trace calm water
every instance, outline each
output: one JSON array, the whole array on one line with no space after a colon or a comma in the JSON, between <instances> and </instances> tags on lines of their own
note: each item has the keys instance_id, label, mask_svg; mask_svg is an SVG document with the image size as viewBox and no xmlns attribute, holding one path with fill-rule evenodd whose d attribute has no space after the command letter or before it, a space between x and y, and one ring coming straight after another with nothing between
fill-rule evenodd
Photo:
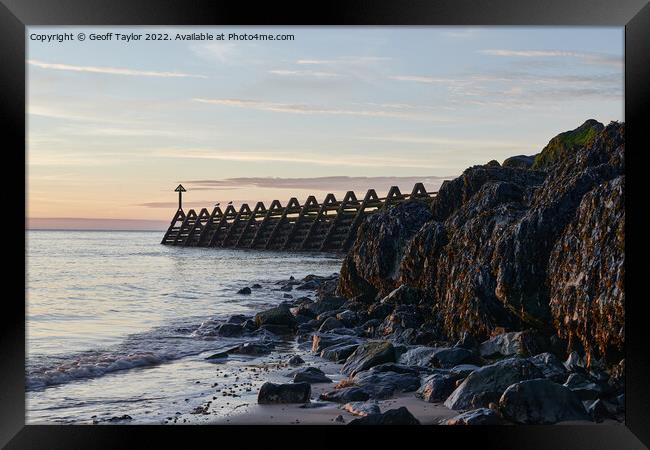
<instances>
[{"instance_id":1,"label":"calm water","mask_svg":"<svg viewBox=\"0 0 650 450\"><path fill-rule=\"evenodd\" d=\"M214 336L214 325L234 313L252 314L267 306L278 304L284 293L276 289L275 282L293 276L301 278L310 273L326 275L339 271L341 260L333 255L167 247L159 244L163 232L102 232L28 231L27 236L27 354L26 371L28 423L62 422L67 423L88 423L94 418L130 413L138 423L159 422L161 418L178 410L178 404L190 405L204 394L204 384L214 379L215 367L203 361L207 353L232 345L234 340ZM247 296L237 294L238 289L254 283L262 284L262 288Z\"/></svg>"}]
</instances>

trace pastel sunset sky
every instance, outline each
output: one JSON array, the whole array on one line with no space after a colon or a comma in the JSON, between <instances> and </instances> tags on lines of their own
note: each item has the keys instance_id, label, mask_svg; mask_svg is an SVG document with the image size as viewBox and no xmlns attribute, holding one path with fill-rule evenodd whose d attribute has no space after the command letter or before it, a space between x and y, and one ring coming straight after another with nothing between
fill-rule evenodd
<instances>
[{"instance_id":1,"label":"pastel sunset sky","mask_svg":"<svg viewBox=\"0 0 650 450\"><path fill-rule=\"evenodd\" d=\"M575 128L591 117L602 122L623 119L623 28L494 27L482 28L452 27L256 27L218 28L32 27L28 28L27 85L27 215L30 228L86 228L163 229L177 208L176 184L185 185L184 205L188 208L210 207L216 202L285 201L295 195L301 202L312 193L321 201L328 191L338 196L351 189L362 195L370 187L382 194L393 184L408 192L416 181L423 181L429 190L436 190L442 181L457 176L467 167L519 154L534 155L557 133ZM177 33L247 33L294 34L294 41L83 41L45 43L29 40L30 33L168 33L173 40Z\"/></svg>"}]
</instances>

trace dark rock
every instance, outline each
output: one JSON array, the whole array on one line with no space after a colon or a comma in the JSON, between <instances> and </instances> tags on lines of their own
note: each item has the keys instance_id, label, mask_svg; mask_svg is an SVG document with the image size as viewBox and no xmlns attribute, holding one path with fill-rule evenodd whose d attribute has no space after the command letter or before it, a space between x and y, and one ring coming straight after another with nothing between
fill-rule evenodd
<instances>
[{"instance_id":1,"label":"dark rock","mask_svg":"<svg viewBox=\"0 0 650 450\"><path fill-rule=\"evenodd\" d=\"M409 343L409 336L414 338L415 334L414 330L419 327L424 321L421 311L415 305L398 305L395 309L382 323L377 330L377 337L384 338L390 338L397 342L404 342ZM410 329L414 331L409 331L407 337L404 336L405 332Z\"/></svg>"},{"instance_id":2,"label":"dark rock","mask_svg":"<svg viewBox=\"0 0 650 450\"><path fill-rule=\"evenodd\" d=\"M371 396L364 390L360 388L356 387L344 387L346 388L339 389L321 394L319 398L322 400L335 402L340 403L346 403L358 401L367 401Z\"/></svg>"},{"instance_id":3,"label":"dark rock","mask_svg":"<svg viewBox=\"0 0 650 450\"><path fill-rule=\"evenodd\" d=\"M256 283L257 284L254 284L250 287L253 289L261 289L262 287L261 285Z\"/></svg>"},{"instance_id":4,"label":"dark rock","mask_svg":"<svg viewBox=\"0 0 650 450\"><path fill-rule=\"evenodd\" d=\"M309 383L296 383L278 384L267 382L262 385L258 394L258 404L273 404L296 403L306 403L310 401L311 391L311 387Z\"/></svg>"},{"instance_id":5,"label":"dark rock","mask_svg":"<svg viewBox=\"0 0 650 450\"><path fill-rule=\"evenodd\" d=\"M304 364L305 361L298 355L294 355L288 360L288 364L292 366L298 366L302 364Z\"/></svg>"},{"instance_id":6,"label":"dark rock","mask_svg":"<svg viewBox=\"0 0 650 450\"><path fill-rule=\"evenodd\" d=\"M597 399L590 404L587 408L587 413L594 422L600 423L605 419L611 417L611 414L604 401L600 399Z\"/></svg>"},{"instance_id":7,"label":"dark rock","mask_svg":"<svg viewBox=\"0 0 650 450\"><path fill-rule=\"evenodd\" d=\"M336 345L343 345L358 344L360 340L354 337L341 335L337 335L332 333L317 333L312 336L312 346L311 351L314 353L320 354L323 350L329 347Z\"/></svg>"},{"instance_id":8,"label":"dark rock","mask_svg":"<svg viewBox=\"0 0 650 450\"><path fill-rule=\"evenodd\" d=\"M387 341L369 341L360 345L348 358L342 369L342 373L350 376L354 376L358 372L368 369L376 365L389 362L395 362L395 353L393 345Z\"/></svg>"},{"instance_id":9,"label":"dark rock","mask_svg":"<svg viewBox=\"0 0 650 450\"><path fill-rule=\"evenodd\" d=\"M377 293L384 295L396 288L399 265L404 249L411 238L423 224L432 218L431 212L426 203L415 201L407 201L388 209L382 210L367 217L358 228L356 238L343 263L338 282L338 291L349 299L361 295L367 298L374 298Z\"/></svg>"},{"instance_id":10,"label":"dark rock","mask_svg":"<svg viewBox=\"0 0 650 450\"><path fill-rule=\"evenodd\" d=\"M469 332L463 332L461 337L455 345L455 347L464 348L470 350L474 350L479 347L479 343Z\"/></svg>"},{"instance_id":11,"label":"dark rock","mask_svg":"<svg viewBox=\"0 0 650 450\"><path fill-rule=\"evenodd\" d=\"M571 372L579 372L583 373L586 372L586 364L584 358L577 353L579 352L573 351L569 355L564 363L563 363L567 370Z\"/></svg>"},{"instance_id":12,"label":"dark rock","mask_svg":"<svg viewBox=\"0 0 650 450\"><path fill-rule=\"evenodd\" d=\"M273 345L269 344L254 342L248 342L241 345L230 351L233 353L248 355L257 356L265 355L269 353L273 350Z\"/></svg>"},{"instance_id":13,"label":"dark rock","mask_svg":"<svg viewBox=\"0 0 650 450\"><path fill-rule=\"evenodd\" d=\"M344 310L336 315L336 319L337 319L344 324L344 325L349 327L354 325L358 320L358 315L354 311L348 310Z\"/></svg>"},{"instance_id":14,"label":"dark rock","mask_svg":"<svg viewBox=\"0 0 650 450\"><path fill-rule=\"evenodd\" d=\"M424 367L416 366L410 366L401 364L393 363L385 363L372 367L369 371L374 373L387 372L394 372L400 374L407 374L418 375L422 372L426 372L430 369Z\"/></svg>"},{"instance_id":15,"label":"dark rock","mask_svg":"<svg viewBox=\"0 0 650 450\"><path fill-rule=\"evenodd\" d=\"M396 289L392 291L385 297L380 302L395 305L415 305L419 303L420 299L420 294L418 290L413 288L406 285L401 285Z\"/></svg>"},{"instance_id":16,"label":"dark rock","mask_svg":"<svg viewBox=\"0 0 650 450\"><path fill-rule=\"evenodd\" d=\"M311 321L312 319L306 316L300 314L295 316L296 323L297 323L299 327L300 325L305 324Z\"/></svg>"},{"instance_id":17,"label":"dark rock","mask_svg":"<svg viewBox=\"0 0 650 450\"><path fill-rule=\"evenodd\" d=\"M345 420L343 416L342 415L338 415L334 420L335 422L340 423L345 423Z\"/></svg>"},{"instance_id":18,"label":"dark rock","mask_svg":"<svg viewBox=\"0 0 650 450\"><path fill-rule=\"evenodd\" d=\"M420 386L420 379L419 375L410 373L382 372L376 372L371 370L357 373L352 380L354 384L369 393L371 398L376 399L384 399L392 397L396 392L411 392L417 390Z\"/></svg>"},{"instance_id":19,"label":"dark rock","mask_svg":"<svg viewBox=\"0 0 650 450\"><path fill-rule=\"evenodd\" d=\"M320 332L324 332L338 328L341 328L345 326L342 322L338 320L334 317L329 317L322 323L319 329Z\"/></svg>"},{"instance_id":20,"label":"dark rock","mask_svg":"<svg viewBox=\"0 0 650 450\"><path fill-rule=\"evenodd\" d=\"M563 363L553 354L548 352L546 353L542 353L528 359L542 372L543 377L556 382L561 383L566 380L568 373Z\"/></svg>"},{"instance_id":21,"label":"dark rock","mask_svg":"<svg viewBox=\"0 0 650 450\"><path fill-rule=\"evenodd\" d=\"M471 364L461 364L451 368L449 371L450 374L457 375L460 377L464 378L468 376L468 375L479 368L479 366Z\"/></svg>"},{"instance_id":22,"label":"dark rock","mask_svg":"<svg viewBox=\"0 0 650 450\"><path fill-rule=\"evenodd\" d=\"M450 368L465 363L473 362L475 358L474 354L470 351L466 349L458 347L446 348L438 350L432 357L431 362L432 367L445 368Z\"/></svg>"},{"instance_id":23,"label":"dark rock","mask_svg":"<svg viewBox=\"0 0 650 450\"><path fill-rule=\"evenodd\" d=\"M333 361L338 363L342 363L356 350L359 344L339 344L328 347L322 350L320 354L321 357L327 360Z\"/></svg>"},{"instance_id":24,"label":"dark rock","mask_svg":"<svg viewBox=\"0 0 650 450\"><path fill-rule=\"evenodd\" d=\"M514 356L529 356L537 354L545 350L543 342L539 334L532 330L503 333L492 337L479 345L479 352L482 357L491 358Z\"/></svg>"},{"instance_id":25,"label":"dark rock","mask_svg":"<svg viewBox=\"0 0 650 450\"><path fill-rule=\"evenodd\" d=\"M248 295L252 293L251 288L247 287L243 287L245 288L241 288L237 293L239 294Z\"/></svg>"},{"instance_id":26,"label":"dark rock","mask_svg":"<svg viewBox=\"0 0 650 450\"><path fill-rule=\"evenodd\" d=\"M256 314L255 321L258 326L267 325L278 325L285 326L289 328L296 328L296 322L288 307L284 306L279 306Z\"/></svg>"},{"instance_id":27,"label":"dark rock","mask_svg":"<svg viewBox=\"0 0 650 450\"><path fill-rule=\"evenodd\" d=\"M257 326L254 320L248 319L241 324L242 328L247 331L253 331L257 329Z\"/></svg>"},{"instance_id":28,"label":"dark rock","mask_svg":"<svg viewBox=\"0 0 650 450\"><path fill-rule=\"evenodd\" d=\"M219 326L217 333L219 336L228 337L234 337L241 336L243 332L243 326L230 323L224 323Z\"/></svg>"},{"instance_id":29,"label":"dark rock","mask_svg":"<svg viewBox=\"0 0 650 450\"><path fill-rule=\"evenodd\" d=\"M572 391L582 400L594 400L600 397L603 392L603 388L599 384L592 381L577 373L571 373L564 384L564 386L568 388Z\"/></svg>"},{"instance_id":30,"label":"dark rock","mask_svg":"<svg viewBox=\"0 0 650 450\"><path fill-rule=\"evenodd\" d=\"M444 423L447 425L502 425L504 422L498 413L488 408L480 408L478 409L468 411L449 419Z\"/></svg>"},{"instance_id":31,"label":"dark rock","mask_svg":"<svg viewBox=\"0 0 650 450\"><path fill-rule=\"evenodd\" d=\"M364 417L352 420L348 425L420 425L420 422L410 413L406 407L400 407L400 408L389 410L382 414L371 414Z\"/></svg>"},{"instance_id":32,"label":"dark rock","mask_svg":"<svg viewBox=\"0 0 650 450\"><path fill-rule=\"evenodd\" d=\"M334 278L329 280L325 280L320 283L316 291L317 298L322 298L330 296L335 296L338 282L338 275Z\"/></svg>"},{"instance_id":33,"label":"dark rock","mask_svg":"<svg viewBox=\"0 0 650 450\"><path fill-rule=\"evenodd\" d=\"M502 167L524 169L530 169L534 162L534 156L518 155L517 156L513 156L506 159L502 162Z\"/></svg>"},{"instance_id":34,"label":"dark rock","mask_svg":"<svg viewBox=\"0 0 650 450\"><path fill-rule=\"evenodd\" d=\"M392 305L388 304L377 303L370 306L368 310L369 317L373 320L377 320L382 321L390 314L391 314L394 308Z\"/></svg>"},{"instance_id":35,"label":"dark rock","mask_svg":"<svg viewBox=\"0 0 650 450\"><path fill-rule=\"evenodd\" d=\"M294 297L291 294L285 293L283 294L283 298L287 299L291 299Z\"/></svg>"},{"instance_id":36,"label":"dark rock","mask_svg":"<svg viewBox=\"0 0 650 450\"><path fill-rule=\"evenodd\" d=\"M115 422L128 421L132 420L132 417L129 415L125 415L127 414L120 416L114 416L108 419L107 421L110 422Z\"/></svg>"},{"instance_id":37,"label":"dark rock","mask_svg":"<svg viewBox=\"0 0 650 450\"><path fill-rule=\"evenodd\" d=\"M504 392L499 402L499 407L504 417L514 422L524 424L549 424L569 420L590 420L582 403L576 394L566 387L546 379L532 379L513 384Z\"/></svg>"},{"instance_id":38,"label":"dark rock","mask_svg":"<svg viewBox=\"0 0 650 450\"><path fill-rule=\"evenodd\" d=\"M293 290L293 286L291 284L287 284L282 286L278 289L281 291L289 292Z\"/></svg>"},{"instance_id":39,"label":"dark rock","mask_svg":"<svg viewBox=\"0 0 650 450\"><path fill-rule=\"evenodd\" d=\"M474 370L452 393L445 402L445 406L451 409L458 410L473 409L488 406L490 402L496 402L510 385L525 380L537 378L541 378L542 374L530 361L520 358L509 358Z\"/></svg>"},{"instance_id":40,"label":"dark rock","mask_svg":"<svg viewBox=\"0 0 650 450\"><path fill-rule=\"evenodd\" d=\"M430 403L443 401L453 392L456 387L456 382L460 377L457 375L436 373L425 378L422 385L416 393L416 397L420 398L425 401Z\"/></svg>"},{"instance_id":41,"label":"dark rock","mask_svg":"<svg viewBox=\"0 0 650 450\"><path fill-rule=\"evenodd\" d=\"M228 320L227 321L228 324L234 324L239 325L243 324L246 320L250 319L250 317L242 314L235 314L237 315L230 316Z\"/></svg>"},{"instance_id":42,"label":"dark rock","mask_svg":"<svg viewBox=\"0 0 650 450\"><path fill-rule=\"evenodd\" d=\"M305 306L305 309L312 312L316 316L325 312L339 309L346 303L346 299L342 297L325 297Z\"/></svg>"},{"instance_id":43,"label":"dark rock","mask_svg":"<svg viewBox=\"0 0 650 450\"><path fill-rule=\"evenodd\" d=\"M501 166L499 162L495 160L490 160L487 164L486 162L486 166L491 167L499 167Z\"/></svg>"},{"instance_id":44,"label":"dark rock","mask_svg":"<svg viewBox=\"0 0 650 450\"><path fill-rule=\"evenodd\" d=\"M405 365L412 366L429 366L434 355L438 352L444 348L436 347L420 346L408 350L404 353L398 358L398 362Z\"/></svg>"},{"instance_id":45,"label":"dark rock","mask_svg":"<svg viewBox=\"0 0 650 450\"><path fill-rule=\"evenodd\" d=\"M333 381L325 375L323 371L315 367L307 367L292 372L288 375L293 376L293 382L295 383L304 382L312 384L315 383L330 383Z\"/></svg>"},{"instance_id":46,"label":"dark rock","mask_svg":"<svg viewBox=\"0 0 650 450\"><path fill-rule=\"evenodd\" d=\"M353 415L364 417L371 414L380 414L381 412L378 404L374 402L352 402L344 404L341 408L346 411Z\"/></svg>"},{"instance_id":47,"label":"dark rock","mask_svg":"<svg viewBox=\"0 0 650 450\"><path fill-rule=\"evenodd\" d=\"M220 362L224 359L228 358L228 355L229 351L222 351L209 356L204 359L207 360L212 361L216 361Z\"/></svg>"},{"instance_id":48,"label":"dark rock","mask_svg":"<svg viewBox=\"0 0 650 450\"><path fill-rule=\"evenodd\" d=\"M296 287L296 290L315 290L319 287L320 283L318 281L314 280L310 280L301 284Z\"/></svg>"}]
</instances>

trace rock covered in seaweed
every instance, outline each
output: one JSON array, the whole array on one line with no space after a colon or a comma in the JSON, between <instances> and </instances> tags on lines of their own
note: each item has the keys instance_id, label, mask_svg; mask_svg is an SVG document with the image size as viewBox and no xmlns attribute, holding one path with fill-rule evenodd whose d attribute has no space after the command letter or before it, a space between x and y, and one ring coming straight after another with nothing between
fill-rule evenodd
<instances>
[{"instance_id":1,"label":"rock covered in seaweed","mask_svg":"<svg viewBox=\"0 0 650 450\"><path fill-rule=\"evenodd\" d=\"M612 352L619 354L623 349L625 331L624 248L625 209L624 204L624 176L620 176L598 187L583 197L576 215L555 245L551 254L549 277L553 282L550 287L550 305L556 327L562 337L568 338L570 345L574 339L579 340L588 357L593 353L604 355Z\"/></svg>"},{"instance_id":2,"label":"rock covered in seaweed","mask_svg":"<svg viewBox=\"0 0 650 450\"><path fill-rule=\"evenodd\" d=\"M623 222L624 124L614 122L605 127L593 120L577 129L557 136L556 143L543 151L544 171L493 164L469 168L459 178L443 183L431 205L430 215L424 214L422 206L408 206L415 214L407 215L403 204L371 216L361 226L356 240L344 262L339 280L339 292L371 303L368 314L373 318L380 308L379 321L393 313L382 309L393 305L378 305L378 299L397 287L409 292L408 299L418 299L418 307L427 305L428 313L422 318L432 331L431 339L456 339L468 333L481 341L499 333L533 328L550 340L552 351L564 351L559 347L579 343L588 355L622 347L622 313L624 304L623 269ZM402 342L414 344L418 332L405 329L398 332ZM569 267L578 254L582 255L579 264ZM553 337L558 332L566 341ZM403 220L411 220L410 227Z\"/></svg>"},{"instance_id":3,"label":"rock covered in seaweed","mask_svg":"<svg viewBox=\"0 0 650 450\"><path fill-rule=\"evenodd\" d=\"M340 293L350 299L361 295L371 300L378 294L385 295L394 289L404 249L407 243L423 224L433 218L427 204L419 201L406 201L395 206L381 211L366 218L357 231L357 237L351 249L344 260L339 278L338 288Z\"/></svg>"}]
</instances>

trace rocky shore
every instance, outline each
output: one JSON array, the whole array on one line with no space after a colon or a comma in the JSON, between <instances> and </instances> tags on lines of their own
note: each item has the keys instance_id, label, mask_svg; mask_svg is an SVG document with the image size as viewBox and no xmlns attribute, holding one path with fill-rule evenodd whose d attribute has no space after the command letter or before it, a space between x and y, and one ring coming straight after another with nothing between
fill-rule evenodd
<instances>
[{"instance_id":1,"label":"rocky shore","mask_svg":"<svg viewBox=\"0 0 650 450\"><path fill-rule=\"evenodd\" d=\"M234 316L222 323L212 325L217 336L244 338L245 342L205 358L216 365L242 355L263 365L264 373L250 392L257 395L243 414L232 414L217 423L445 424L449 425L589 423L623 423L625 410L624 341L624 124L614 123L605 126L591 119L576 129L554 137L538 156L519 156L467 169L459 178L443 184L432 204L411 200L366 218L338 274L280 281L272 288L282 293L283 303L252 316ZM260 285L242 287L238 295L248 295Z\"/></svg>"}]
</instances>

